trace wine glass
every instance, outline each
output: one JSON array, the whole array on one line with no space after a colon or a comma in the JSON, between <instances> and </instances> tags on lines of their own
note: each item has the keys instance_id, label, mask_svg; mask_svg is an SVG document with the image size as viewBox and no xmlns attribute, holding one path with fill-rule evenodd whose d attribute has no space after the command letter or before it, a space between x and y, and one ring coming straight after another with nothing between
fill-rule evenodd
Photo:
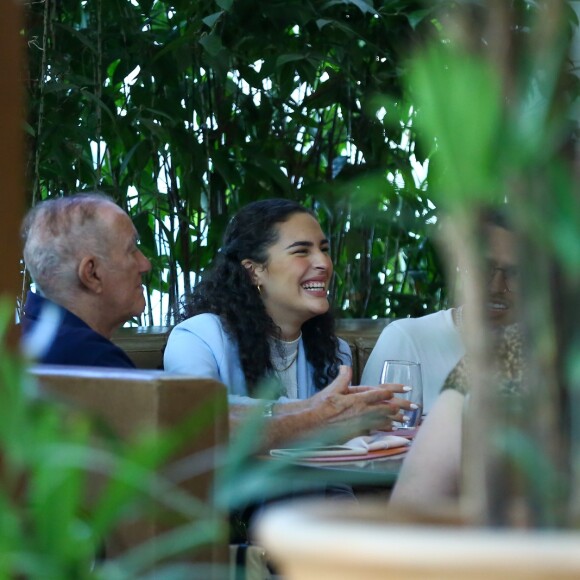
<instances>
[{"instance_id":1,"label":"wine glass","mask_svg":"<svg viewBox=\"0 0 580 580\"><path fill-rule=\"evenodd\" d=\"M401 409L401 413L404 417L399 428L412 428L418 425L422 414L423 404L423 394L421 370L421 365L415 362L400 360L386 360L383 365L380 381L381 384L390 383L397 383L412 387L410 391L402 393L395 393L395 397L407 400L417 405L417 409Z\"/></svg>"}]
</instances>

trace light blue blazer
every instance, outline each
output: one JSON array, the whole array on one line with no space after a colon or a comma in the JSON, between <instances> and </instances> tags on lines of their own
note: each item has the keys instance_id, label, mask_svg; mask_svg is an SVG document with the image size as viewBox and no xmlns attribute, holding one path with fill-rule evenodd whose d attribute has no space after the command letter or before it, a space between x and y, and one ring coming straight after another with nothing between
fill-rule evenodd
<instances>
[{"instance_id":1,"label":"light blue blazer","mask_svg":"<svg viewBox=\"0 0 580 580\"><path fill-rule=\"evenodd\" d=\"M237 346L224 329L219 317L214 314L204 313L190 318L177 325L170 334L164 354L164 368L167 372L214 379L224 383L228 388L230 402L251 404L257 401L249 397L245 377L242 369ZM302 338L299 343L297 367L298 399L308 398L316 393L313 377L313 370L306 358ZM351 366L352 358L349 345L339 338L338 356L342 364ZM289 400L285 396L279 400Z\"/></svg>"}]
</instances>

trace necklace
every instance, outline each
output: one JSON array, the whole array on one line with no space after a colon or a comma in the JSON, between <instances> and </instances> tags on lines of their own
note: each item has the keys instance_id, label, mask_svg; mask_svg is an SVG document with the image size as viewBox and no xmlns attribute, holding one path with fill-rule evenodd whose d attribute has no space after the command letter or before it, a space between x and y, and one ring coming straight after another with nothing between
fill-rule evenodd
<instances>
[{"instance_id":1,"label":"necklace","mask_svg":"<svg viewBox=\"0 0 580 580\"><path fill-rule=\"evenodd\" d=\"M290 361L287 365L282 368L277 367L274 363L274 361L272 361L272 365L275 371L280 373L285 371L289 369L296 361L298 356L298 350L296 350L295 354L290 358ZM283 357L284 362L283 364L287 362L287 357Z\"/></svg>"},{"instance_id":2,"label":"necklace","mask_svg":"<svg viewBox=\"0 0 580 580\"><path fill-rule=\"evenodd\" d=\"M292 341L286 341L279 339L271 339L271 361L273 369L278 373L283 373L292 367L296 361L298 356L300 336L298 338Z\"/></svg>"}]
</instances>

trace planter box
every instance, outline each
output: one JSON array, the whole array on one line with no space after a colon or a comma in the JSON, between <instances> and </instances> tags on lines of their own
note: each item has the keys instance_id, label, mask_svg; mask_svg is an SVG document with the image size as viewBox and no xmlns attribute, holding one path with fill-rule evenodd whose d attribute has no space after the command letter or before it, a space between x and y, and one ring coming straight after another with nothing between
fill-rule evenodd
<instances>
[{"instance_id":1,"label":"planter box","mask_svg":"<svg viewBox=\"0 0 580 580\"><path fill-rule=\"evenodd\" d=\"M424 525L393 523L387 519L387 504L383 502L362 502L358 505L303 501L276 506L268 509L257 522L258 542L267 550L268 556L287 580L317 580L329 578L336 580L388 580L392 579L419 580L491 580L570 580L580 578L580 532L542 532L507 530L494 530L430 524Z\"/></svg>"}]
</instances>

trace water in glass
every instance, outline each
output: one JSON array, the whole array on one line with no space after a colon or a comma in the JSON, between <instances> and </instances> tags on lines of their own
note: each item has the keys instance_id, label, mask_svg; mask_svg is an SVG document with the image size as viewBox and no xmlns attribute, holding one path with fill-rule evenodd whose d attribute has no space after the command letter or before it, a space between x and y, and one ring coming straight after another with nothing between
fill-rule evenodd
<instances>
[{"instance_id":1,"label":"water in glass","mask_svg":"<svg viewBox=\"0 0 580 580\"><path fill-rule=\"evenodd\" d=\"M421 367L419 363L410 361L394 360L386 360L383 365L380 381L382 384L387 383L397 383L412 387L411 391L404 393L395 393L396 397L410 401L419 407L414 410L401 410L404 417L403 422L398 426L402 428L411 428L418 425L422 414L423 404L423 393L421 373Z\"/></svg>"}]
</instances>

